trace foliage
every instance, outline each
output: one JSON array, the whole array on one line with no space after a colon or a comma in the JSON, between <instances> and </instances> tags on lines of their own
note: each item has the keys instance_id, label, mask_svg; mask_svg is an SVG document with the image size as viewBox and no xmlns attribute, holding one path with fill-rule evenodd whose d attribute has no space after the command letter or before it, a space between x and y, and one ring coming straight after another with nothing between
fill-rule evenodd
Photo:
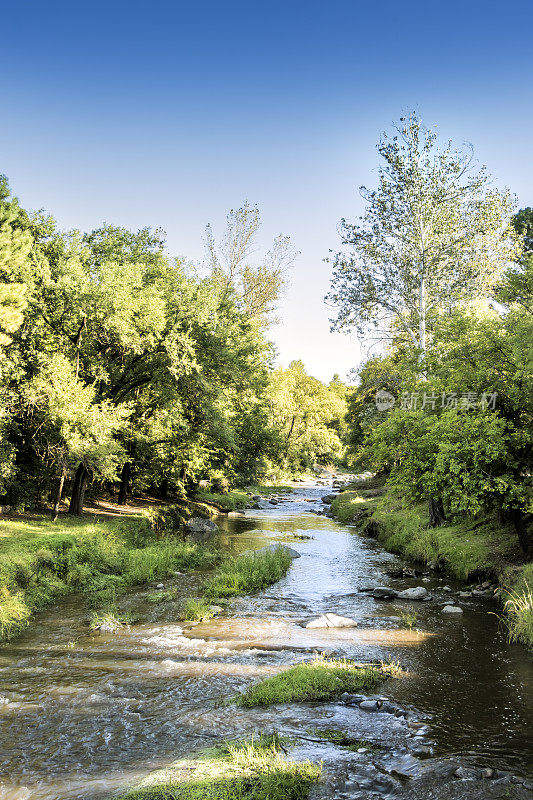
<instances>
[{"instance_id":1,"label":"foliage","mask_svg":"<svg viewBox=\"0 0 533 800\"><path fill-rule=\"evenodd\" d=\"M307 374L302 361L293 361L287 369L277 369L271 374L270 389L271 418L274 428L278 432L280 453L286 468L295 472L312 467L315 462L324 463L339 461L343 458L343 446L340 436L340 426L346 412L345 387L337 380L327 387L315 378Z\"/></svg>"},{"instance_id":2,"label":"foliage","mask_svg":"<svg viewBox=\"0 0 533 800\"><path fill-rule=\"evenodd\" d=\"M287 284L287 272L299 254L293 247L290 237L282 235L276 237L271 248L258 262L254 263L254 254L257 249L257 237L261 222L258 208L246 202L242 207L230 211L226 219L226 226L220 245L217 245L211 224L207 225L205 238L207 262L212 277L222 288L223 298L230 297L234 294L238 303L248 315L262 326L267 326L273 321L272 314L281 295Z\"/></svg>"},{"instance_id":3,"label":"foliage","mask_svg":"<svg viewBox=\"0 0 533 800\"><path fill-rule=\"evenodd\" d=\"M380 190L368 194L369 211L364 226L351 229L358 260L337 263L337 279L344 283L340 320L365 322L381 303L380 296L392 282L389 311L400 314L389 326L390 343L386 351L367 360L357 371L358 384L348 396L347 435L348 453L354 467L370 469L383 475L405 503L429 502L431 526L440 524L446 516L465 515L471 519L486 513L497 515L502 526L512 522L525 557L533 556L533 390L532 239L533 221L531 209L525 209L511 219L508 195L489 189L485 172L472 174L468 157L448 147L438 150L435 134L421 129L418 119L410 118L392 139L384 138L378 148L388 163L380 174ZM389 392L393 407L383 411L375 401L377 391ZM342 499L342 513L349 519L348 498ZM372 270L382 270L381 285Z\"/></svg>"},{"instance_id":4,"label":"foliage","mask_svg":"<svg viewBox=\"0 0 533 800\"><path fill-rule=\"evenodd\" d=\"M514 586L507 590L504 605L506 613L505 621L508 627L510 640L524 643L533 648L533 563L525 566Z\"/></svg>"},{"instance_id":5,"label":"foliage","mask_svg":"<svg viewBox=\"0 0 533 800\"><path fill-rule=\"evenodd\" d=\"M377 190L360 189L368 205L360 225L342 221L342 243L347 249L336 254L330 301L339 308L336 326L341 328L355 326L361 331L385 318L394 321L415 348L426 351L428 325L440 309L449 309L484 294L495 285L516 249L509 222L513 201L508 192L492 189L485 167L475 172L471 150L458 150L449 142L439 147L436 133L423 127L415 114L401 120L393 135L383 134L378 146L378 152L385 162L379 172L379 186Z\"/></svg>"},{"instance_id":6,"label":"foliage","mask_svg":"<svg viewBox=\"0 0 533 800\"><path fill-rule=\"evenodd\" d=\"M354 692L360 690L369 691L375 688L384 678L384 673L373 666L363 667L354 664L347 660L318 658L313 661L299 664L266 679L250 687L237 699L238 704L245 707L266 706L279 703L325 701L335 698L344 692Z\"/></svg>"},{"instance_id":7,"label":"foliage","mask_svg":"<svg viewBox=\"0 0 533 800\"><path fill-rule=\"evenodd\" d=\"M4 410L0 421L0 488L8 505L34 508L51 502L58 509L64 491L71 497L71 512L80 513L86 486L109 491L120 481L119 501L123 503L132 491L181 498L205 477L219 475L220 486L260 479L277 456L277 433L269 423L268 376L273 352L260 324L276 299L284 271L294 256L288 239L280 239L258 269L251 267L247 253L260 221L250 207L230 215L233 227L224 245L241 254L232 264L228 285L222 285L214 265L211 277L200 278L195 270L166 256L164 231L144 228L136 232L108 224L89 233L59 231L53 219L41 212L29 216L11 195L5 178L0 181L0 338L4 356L0 364L0 393Z\"/></svg>"}]
</instances>

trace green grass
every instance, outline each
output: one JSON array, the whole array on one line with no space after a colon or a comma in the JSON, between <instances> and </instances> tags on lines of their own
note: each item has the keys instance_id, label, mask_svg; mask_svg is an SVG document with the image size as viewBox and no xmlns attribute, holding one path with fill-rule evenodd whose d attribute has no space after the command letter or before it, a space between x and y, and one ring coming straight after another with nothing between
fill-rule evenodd
<instances>
[{"instance_id":1,"label":"green grass","mask_svg":"<svg viewBox=\"0 0 533 800\"><path fill-rule=\"evenodd\" d=\"M418 617L417 612L400 611L400 619L402 626L411 630L416 626L417 621Z\"/></svg>"},{"instance_id":2,"label":"green grass","mask_svg":"<svg viewBox=\"0 0 533 800\"><path fill-rule=\"evenodd\" d=\"M232 743L200 754L196 759L180 760L170 767L147 778L138 788L121 795L115 800L306 800L311 788L319 779L321 770L319 766L308 762L289 761L277 736L264 736L259 738Z\"/></svg>"},{"instance_id":3,"label":"green grass","mask_svg":"<svg viewBox=\"0 0 533 800\"><path fill-rule=\"evenodd\" d=\"M344 523L355 522L363 518L373 511L377 503L377 498L365 498L363 491L359 489L353 490L347 489L339 494L333 501L331 505L331 510L334 516L340 521Z\"/></svg>"},{"instance_id":4,"label":"green grass","mask_svg":"<svg viewBox=\"0 0 533 800\"><path fill-rule=\"evenodd\" d=\"M254 484L245 488L253 494L264 496L264 495L279 494L289 494L294 491L294 486L286 484Z\"/></svg>"},{"instance_id":5,"label":"green grass","mask_svg":"<svg viewBox=\"0 0 533 800\"><path fill-rule=\"evenodd\" d=\"M334 699L344 692L371 691L389 675L393 674L392 670L382 669L373 666L363 667L346 660L318 658L312 661L300 663L278 674L265 679L250 687L236 699L237 704L245 707L266 706L279 703L325 701Z\"/></svg>"},{"instance_id":6,"label":"green grass","mask_svg":"<svg viewBox=\"0 0 533 800\"><path fill-rule=\"evenodd\" d=\"M119 614L115 607L106 611L97 612L93 612L90 617L89 626L92 631L97 631L103 626L107 626L110 628L118 628L123 625L128 625L131 621L130 617Z\"/></svg>"},{"instance_id":7,"label":"green grass","mask_svg":"<svg viewBox=\"0 0 533 800\"><path fill-rule=\"evenodd\" d=\"M55 524L43 518L0 522L0 639L5 639L17 634L28 622L32 613L59 598L73 592L85 592L92 607L113 603L117 593L130 586L169 576L176 570L207 569L220 561L221 555L215 548L167 537L156 538L147 520L141 517L115 520L89 517L81 519L61 519Z\"/></svg>"},{"instance_id":8,"label":"green grass","mask_svg":"<svg viewBox=\"0 0 533 800\"><path fill-rule=\"evenodd\" d=\"M220 493L210 492L206 490L197 490L194 499L199 502L215 506L215 508L224 512L229 512L238 509L243 509L249 507L252 501L246 491L242 490L232 490L226 494Z\"/></svg>"},{"instance_id":9,"label":"green grass","mask_svg":"<svg viewBox=\"0 0 533 800\"><path fill-rule=\"evenodd\" d=\"M200 621L209 619L215 615L216 611L214 611L212 606L204 600L200 598L188 598L185 603L182 618L187 621Z\"/></svg>"},{"instance_id":10,"label":"green grass","mask_svg":"<svg viewBox=\"0 0 533 800\"><path fill-rule=\"evenodd\" d=\"M438 528L429 528L429 517L427 503L422 503L405 508L400 500L388 494L378 504L373 516L379 527L378 539L388 549L424 563L437 564L454 577L465 580L472 576L497 576L509 561L516 561L520 556L517 537L511 526L502 526L493 518L475 520L463 519L452 520Z\"/></svg>"},{"instance_id":11,"label":"green grass","mask_svg":"<svg viewBox=\"0 0 533 800\"><path fill-rule=\"evenodd\" d=\"M323 739L339 746L355 752L361 748L366 748L369 752L376 753L380 750L380 746L366 740L354 737L338 729L316 729L311 732L317 737Z\"/></svg>"},{"instance_id":12,"label":"green grass","mask_svg":"<svg viewBox=\"0 0 533 800\"><path fill-rule=\"evenodd\" d=\"M224 561L211 579L207 581L204 587L204 595L211 598L237 596L251 593L259 590L281 579L289 569L292 559L285 549L281 546L272 551L268 550L254 554L246 554Z\"/></svg>"},{"instance_id":13,"label":"green grass","mask_svg":"<svg viewBox=\"0 0 533 800\"><path fill-rule=\"evenodd\" d=\"M7 639L14 635L26 625L27 625L31 612L24 600L22 592L12 594L7 587L0 588L0 640Z\"/></svg>"},{"instance_id":14,"label":"green grass","mask_svg":"<svg viewBox=\"0 0 533 800\"><path fill-rule=\"evenodd\" d=\"M524 566L520 577L512 588L505 591L506 598L504 604L506 615L505 620L509 630L509 637L511 641L521 642L532 647L533 646L533 562Z\"/></svg>"},{"instance_id":15,"label":"green grass","mask_svg":"<svg viewBox=\"0 0 533 800\"><path fill-rule=\"evenodd\" d=\"M178 590L176 587L171 589L165 590L159 590L152 592L146 593L145 598L148 602L156 604L171 601L176 599L178 595Z\"/></svg>"}]
</instances>

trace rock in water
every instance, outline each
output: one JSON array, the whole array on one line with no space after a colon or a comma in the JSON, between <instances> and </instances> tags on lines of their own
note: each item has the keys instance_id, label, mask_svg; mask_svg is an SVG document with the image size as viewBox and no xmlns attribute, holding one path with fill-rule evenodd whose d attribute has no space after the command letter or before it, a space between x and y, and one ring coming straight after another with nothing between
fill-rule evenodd
<instances>
[{"instance_id":1,"label":"rock in water","mask_svg":"<svg viewBox=\"0 0 533 800\"><path fill-rule=\"evenodd\" d=\"M185 525L185 529L190 539L195 542L204 542L208 540L217 533L219 532L219 528L213 521L199 517L190 518Z\"/></svg>"},{"instance_id":2,"label":"rock in water","mask_svg":"<svg viewBox=\"0 0 533 800\"><path fill-rule=\"evenodd\" d=\"M344 628L355 627L359 624L355 620L332 613L327 613L309 622L305 626L306 629L324 628Z\"/></svg>"},{"instance_id":3,"label":"rock in water","mask_svg":"<svg viewBox=\"0 0 533 800\"><path fill-rule=\"evenodd\" d=\"M398 595L397 591L388 587L375 587L372 591L373 598L380 599L396 598Z\"/></svg>"},{"instance_id":4,"label":"rock in water","mask_svg":"<svg viewBox=\"0 0 533 800\"><path fill-rule=\"evenodd\" d=\"M334 494L329 494L322 497L321 500L324 504L331 504L336 497L338 495Z\"/></svg>"},{"instance_id":5,"label":"rock in water","mask_svg":"<svg viewBox=\"0 0 533 800\"><path fill-rule=\"evenodd\" d=\"M428 593L425 587L420 586L418 587L414 587L401 591L397 595L398 599L413 600L421 600L425 598Z\"/></svg>"},{"instance_id":6,"label":"rock in water","mask_svg":"<svg viewBox=\"0 0 533 800\"><path fill-rule=\"evenodd\" d=\"M443 607L442 612L445 613L457 613L462 614L463 610L459 607L457 606L447 605Z\"/></svg>"}]
</instances>

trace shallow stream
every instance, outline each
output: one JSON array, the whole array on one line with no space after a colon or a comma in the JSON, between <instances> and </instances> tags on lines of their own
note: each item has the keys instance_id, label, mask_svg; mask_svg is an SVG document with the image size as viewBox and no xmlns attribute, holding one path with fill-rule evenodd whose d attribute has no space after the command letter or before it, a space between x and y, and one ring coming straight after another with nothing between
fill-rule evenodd
<instances>
[{"instance_id":1,"label":"shallow stream","mask_svg":"<svg viewBox=\"0 0 533 800\"><path fill-rule=\"evenodd\" d=\"M442 606L449 596L441 587L461 588L436 573L415 578L391 578L405 563L350 527L311 512L324 508L319 500L328 489L316 485L299 487L281 503L222 519L224 545L235 553L279 540L300 551L285 579L256 596L233 600L224 615L198 625L182 625L173 603L149 604L144 590L131 593L122 604L142 621L114 635L90 634L86 625L87 611L81 599L71 598L39 615L24 635L0 651L0 702L0 800L95 800L200 746L253 732L276 730L312 738L316 728L340 728L402 752L401 726L385 714L369 714L342 704L292 705L254 711L223 706L219 702L286 664L322 651L357 659L400 662L408 676L388 682L382 690L396 705L413 707L428 724L434 757L459 756L462 763L507 770L521 776L533 775L533 678L531 660L524 648L508 644L491 601L483 598L462 601L463 615L442 614ZM379 601L359 589L385 585L400 589L422 584L435 598L430 602ZM300 624L326 611L357 619L358 628L306 630ZM371 795L354 789L350 797L393 797L394 781L387 776L374 780ZM194 594L198 579L182 576L164 584ZM403 626L399 614L406 610L417 612L416 631ZM333 764L339 747L318 754ZM305 739L301 751L313 757L313 744ZM402 759L412 769L412 754Z\"/></svg>"}]
</instances>

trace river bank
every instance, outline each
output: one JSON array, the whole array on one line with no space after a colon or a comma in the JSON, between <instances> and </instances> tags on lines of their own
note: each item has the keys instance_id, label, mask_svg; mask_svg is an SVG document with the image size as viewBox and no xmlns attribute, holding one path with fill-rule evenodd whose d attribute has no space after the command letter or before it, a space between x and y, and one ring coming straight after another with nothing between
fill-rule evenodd
<instances>
[{"instance_id":1,"label":"river bank","mask_svg":"<svg viewBox=\"0 0 533 800\"><path fill-rule=\"evenodd\" d=\"M331 514L341 522L357 524L364 535L374 537L387 549L466 583L462 588L463 593L482 591L492 595L496 592L503 608L510 637L533 647L533 603L530 590L533 585L533 562L525 562L514 527L500 523L493 516L472 520L457 517L436 528L430 528L427 504L416 504L407 508L398 497L388 490L383 480L370 478L343 490L331 500Z\"/></svg>"},{"instance_id":2,"label":"river bank","mask_svg":"<svg viewBox=\"0 0 533 800\"><path fill-rule=\"evenodd\" d=\"M0 707L0 797L4 800L102 800L144 782L144 797L184 797L164 782L173 770L174 782L202 758L201 752L227 740L245 741L262 733L279 736L289 762L323 764L322 775L309 796L329 800L397 797L466 800L503 797L526 800L532 788L522 782L531 773L532 723L530 662L523 648L508 643L490 612L496 606L483 595L466 600L461 618L441 613L447 580L455 591L454 580L429 572L411 578L403 573L406 564L350 525L341 524L324 516L323 486L301 486L272 506L265 498L259 508L219 518L222 549L236 557L249 550L282 543L300 552L285 576L270 588L248 596L229 598L222 611L210 620L182 622L178 597L198 595L203 579L199 574L171 575L158 590L155 580L145 587L133 587L117 598L118 611L137 620L112 634L88 630L82 599L71 596L36 616L34 623L13 642L0 648L0 694L7 699ZM325 652L331 657L369 663L398 662L405 673L376 687L318 702L292 702L250 707L231 701L262 681ZM365 588L388 585L398 593L414 585L424 585L434 600L424 603L372 597ZM334 613L358 622L351 628L305 627L320 615ZM417 614L416 624L409 628L401 617L407 609ZM23 713L25 725L14 724Z\"/></svg>"},{"instance_id":3,"label":"river bank","mask_svg":"<svg viewBox=\"0 0 533 800\"><path fill-rule=\"evenodd\" d=\"M142 500L135 505L121 506L102 500L93 502L85 516L81 518L62 513L54 523L45 515L16 515L0 520L0 642L17 636L27 625L35 612L70 594L83 592L90 607L101 609L108 615L116 596L131 586L169 577L176 571L207 570L222 560L223 554L214 544L190 541L176 535L179 528L193 516L207 518L252 506L259 490L272 497L281 491L292 491L288 486L255 486L245 491L236 490L223 494L200 492L194 497L176 504L161 504Z\"/></svg>"}]
</instances>

